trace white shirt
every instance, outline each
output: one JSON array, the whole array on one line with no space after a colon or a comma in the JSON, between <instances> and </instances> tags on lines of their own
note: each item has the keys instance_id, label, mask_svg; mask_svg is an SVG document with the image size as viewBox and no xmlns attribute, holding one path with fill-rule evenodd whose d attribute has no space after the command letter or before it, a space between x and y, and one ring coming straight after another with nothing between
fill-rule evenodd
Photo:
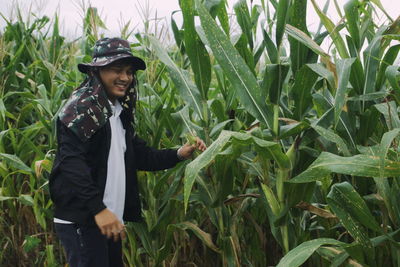
<instances>
[{"instance_id":1,"label":"white shirt","mask_svg":"<svg viewBox=\"0 0 400 267\"><path fill-rule=\"evenodd\" d=\"M119 116L123 108L117 100L115 106L111 105L113 113L109 120L111 128L111 143L109 153L107 168L107 177L103 201L106 207L114 213L121 222L123 216L125 200L126 181L125 164L125 157L124 157L126 149L125 130L123 127L121 120Z\"/></svg>"},{"instance_id":2,"label":"white shirt","mask_svg":"<svg viewBox=\"0 0 400 267\"><path fill-rule=\"evenodd\" d=\"M111 128L111 141L107 165L107 173L106 184L103 199L105 206L114 213L121 222L123 221L123 216L125 200L126 181L125 172L125 159L124 155L126 150L125 129L123 127L120 117L119 117L122 111L122 106L117 100L115 106L110 102L113 114L109 119ZM71 224L72 222L55 218L53 222L58 223Z\"/></svg>"}]
</instances>

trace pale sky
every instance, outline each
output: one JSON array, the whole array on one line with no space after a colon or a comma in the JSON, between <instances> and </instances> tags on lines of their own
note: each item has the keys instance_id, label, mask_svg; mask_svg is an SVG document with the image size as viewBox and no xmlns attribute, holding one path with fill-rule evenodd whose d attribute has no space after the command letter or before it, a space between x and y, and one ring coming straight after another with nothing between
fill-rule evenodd
<instances>
[{"instance_id":1,"label":"pale sky","mask_svg":"<svg viewBox=\"0 0 400 267\"><path fill-rule=\"evenodd\" d=\"M63 35L70 37L77 37L81 35L82 31L82 20L83 12L81 7L83 2L87 3L90 2L92 6L97 7L100 12L101 16L104 20L108 30L104 32L106 36L119 36L121 25L131 20L130 29L134 29L134 32L142 31L143 27L143 21L147 17L151 22L158 21L158 32L164 31L163 25L170 21L171 13L179 9L178 0L74 0L0 0L0 13L4 15L7 19L11 18L15 18L15 12L11 13L17 2L21 7L23 13L27 14L29 9L35 14L40 15L46 15L52 19L58 10L60 17L61 30ZM392 18L395 19L400 15L400 0L381 0L382 5ZM311 4L309 3L307 23L310 28L317 27L319 20ZM339 22L339 17L334 5L333 1L331 1L328 16L332 19L335 24ZM182 20L180 11L174 15L175 20L180 24ZM379 13L378 24L386 22L386 17ZM343 5L347 0L337 0L343 14ZM238 0L228 0L228 4L231 9ZM0 16L0 32L5 25L4 19ZM321 10L327 0L317 0ZM253 4L259 4L261 0L253 0ZM154 23L152 23L152 30L154 30Z\"/></svg>"}]
</instances>

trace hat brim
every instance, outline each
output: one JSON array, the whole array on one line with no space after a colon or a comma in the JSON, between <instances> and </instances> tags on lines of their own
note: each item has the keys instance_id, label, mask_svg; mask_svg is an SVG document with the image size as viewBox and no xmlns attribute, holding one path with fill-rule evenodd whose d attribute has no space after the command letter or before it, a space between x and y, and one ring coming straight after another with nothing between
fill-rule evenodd
<instances>
[{"instance_id":1,"label":"hat brim","mask_svg":"<svg viewBox=\"0 0 400 267\"><path fill-rule=\"evenodd\" d=\"M79 63L78 66L79 71L83 73L87 74L90 69L94 67L102 67L110 64L118 60L123 59L129 59L136 71L137 70L144 70L146 69L146 65L144 61L140 58L132 55L126 54L117 54L115 55L106 57L96 58L95 58L93 62L89 63Z\"/></svg>"}]
</instances>

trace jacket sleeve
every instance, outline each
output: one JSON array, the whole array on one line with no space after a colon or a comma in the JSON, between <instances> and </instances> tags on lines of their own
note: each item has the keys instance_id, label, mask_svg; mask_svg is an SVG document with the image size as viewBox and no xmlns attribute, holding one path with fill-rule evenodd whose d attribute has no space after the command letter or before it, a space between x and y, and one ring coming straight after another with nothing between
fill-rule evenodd
<instances>
[{"instance_id":1,"label":"jacket sleeve","mask_svg":"<svg viewBox=\"0 0 400 267\"><path fill-rule=\"evenodd\" d=\"M67 181L68 185L70 185L73 191L76 192L76 197L85 204L92 215L94 216L106 207L103 202L101 192L92 179L87 157L90 144L90 139L84 142L79 139L72 131L59 121L59 139L59 154L61 161L59 166L60 170Z\"/></svg>"},{"instance_id":2,"label":"jacket sleeve","mask_svg":"<svg viewBox=\"0 0 400 267\"><path fill-rule=\"evenodd\" d=\"M152 171L162 170L174 167L178 163L181 161L177 155L177 150L173 149L164 149L160 150L152 148L147 146L145 141L135 135L133 138L133 148L136 162L136 166L138 170Z\"/></svg>"}]
</instances>

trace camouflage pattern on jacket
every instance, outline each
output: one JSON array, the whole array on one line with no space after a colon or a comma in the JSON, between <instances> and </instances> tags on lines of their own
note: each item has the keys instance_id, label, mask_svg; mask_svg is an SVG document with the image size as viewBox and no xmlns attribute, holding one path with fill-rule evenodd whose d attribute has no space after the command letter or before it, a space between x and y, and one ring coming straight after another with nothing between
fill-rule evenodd
<instances>
[{"instance_id":1,"label":"camouflage pattern on jacket","mask_svg":"<svg viewBox=\"0 0 400 267\"><path fill-rule=\"evenodd\" d=\"M86 141L88 139L99 129L103 127L112 114L112 110L109 102L102 85L96 77L91 77L85 84L74 91L62 109L59 115L60 120L79 137L82 141Z\"/></svg>"}]
</instances>

